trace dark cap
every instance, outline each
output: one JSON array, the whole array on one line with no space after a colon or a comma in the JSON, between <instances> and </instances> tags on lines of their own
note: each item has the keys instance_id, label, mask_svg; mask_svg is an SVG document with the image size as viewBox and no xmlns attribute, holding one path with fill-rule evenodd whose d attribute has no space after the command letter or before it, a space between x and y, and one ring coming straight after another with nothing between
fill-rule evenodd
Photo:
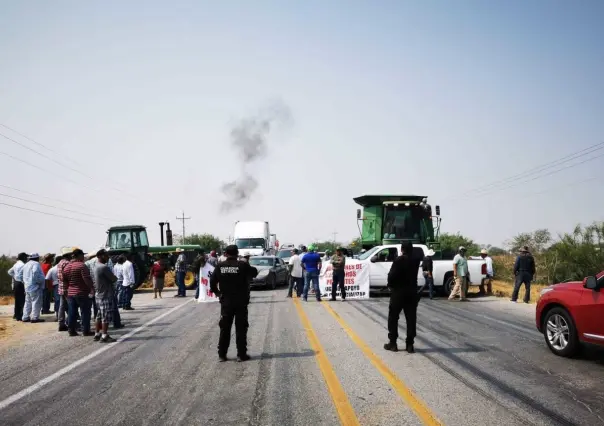
<instances>
[{"instance_id":1,"label":"dark cap","mask_svg":"<svg viewBox=\"0 0 604 426\"><path fill-rule=\"evenodd\" d=\"M78 248L79 249L75 249L72 254L74 257L83 255L84 254L83 250L82 250Z\"/></svg>"},{"instance_id":2,"label":"dark cap","mask_svg":"<svg viewBox=\"0 0 604 426\"><path fill-rule=\"evenodd\" d=\"M238 247L235 245L228 245L225 250L225 254L228 256L238 256Z\"/></svg>"},{"instance_id":3,"label":"dark cap","mask_svg":"<svg viewBox=\"0 0 604 426\"><path fill-rule=\"evenodd\" d=\"M107 251L104 249L99 249L96 254L97 258L98 257L102 255L107 254Z\"/></svg>"}]
</instances>

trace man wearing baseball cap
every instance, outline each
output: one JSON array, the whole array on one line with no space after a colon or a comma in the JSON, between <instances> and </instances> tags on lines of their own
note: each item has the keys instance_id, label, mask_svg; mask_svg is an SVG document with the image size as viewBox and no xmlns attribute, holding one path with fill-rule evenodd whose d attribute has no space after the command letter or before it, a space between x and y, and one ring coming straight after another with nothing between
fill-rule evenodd
<instances>
[{"instance_id":1,"label":"man wearing baseball cap","mask_svg":"<svg viewBox=\"0 0 604 426\"><path fill-rule=\"evenodd\" d=\"M25 288L26 296L23 317L22 321L36 323L46 321L40 318L40 315L42 307L42 292L45 285L45 278L39 260L40 257L38 253L31 253L26 264L23 266L23 280Z\"/></svg>"},{"instance_id":2,"label":"man wearing baseball cap","mask_svg":"<svg viewBox=\"0 0 604 426\"><path fill-rule=\"evenodd\" d=\"M448 299L453 301L458 294L461 301L467 301L466 295L469 279L469 273L466 255L466 248L460 245L459 252L453 259L453 268L455 283L455 285Z\"/></svg>"},{"instance_id":3,"label":"man wearing baseball cap","mask_svg":"<svg viewBox=\"0 0 604 426\"><path fill-rule=\"evenodd\" d=\"M83 334L85 336L92 336L95 334L90 330L91 316L91 300L94 296L94 285L88 268L84 263L84 252L80 249L75 249L72 254L73 258L63 270L63 277L64 291L67 291L69 314L68 330L70 336L77 336L77 321L76 317L78 308L80 310Z\"/></svg>"}]
</instances>

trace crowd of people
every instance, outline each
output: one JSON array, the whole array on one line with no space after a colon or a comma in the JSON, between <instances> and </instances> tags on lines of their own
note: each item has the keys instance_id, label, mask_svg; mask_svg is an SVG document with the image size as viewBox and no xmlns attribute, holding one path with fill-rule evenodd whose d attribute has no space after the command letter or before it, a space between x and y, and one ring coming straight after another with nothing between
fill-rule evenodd
<instances>
[{"instance_id":1,"label":"crowd of people","mask_svg":"<svg viewBox=\"0 0 604 426\"><path fill-rule=\"evenodd\" d=\"M63 248L60 255L46 254L41 263L39 253L20 253L15 263L7 272L11 276L15 303L13 320L34 323L44 322L41 314L51 314L50 305L54 298L54 312L59 332L67 332L71 336L78 336L78 330L85 336L94 336L95 341L112 342L113 338L109 336L108 329L110 323L116 329L123 328L119 309L132 310L133 290L136 282L134 266L130 255L119 255L116 264L112 262L107 251L103 248L87 255L77 247ZM90 327L94 319L94 332Z\"/></svg>"}]
</instances>

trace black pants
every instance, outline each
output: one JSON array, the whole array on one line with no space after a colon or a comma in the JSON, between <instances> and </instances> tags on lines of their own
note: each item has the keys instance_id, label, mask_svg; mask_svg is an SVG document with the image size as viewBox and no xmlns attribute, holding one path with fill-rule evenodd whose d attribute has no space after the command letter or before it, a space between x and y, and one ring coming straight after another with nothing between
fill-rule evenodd
<instances>
[{"instance_id":1,"label":"black pants","mask_svg":"<svg viewBox=\"0 0 604 426\"><path fill-rule=\"evenodd\" d=\"M527 303L530 301L530 293L531 283L533 276L528 272L520 271L516 276L515 280L515 284L511 300L515 301L517 300L520 288L523 283L525 284L525 291L524 302Z\"/></svg>"},{"instance_id":2,"label":"black pants","mask_svg":"<svg viewBox=\"0 0 604 426\"><path fill-rule=\"evenodd\" d=\"M392 291L390 299L388 319L388 338L391 343L396 343L398 338L398 323L401 311L404 311L406 322L407 335L406 340L406 345L412 345L416 336L417 309L419 301L419 296L414 293L404 294L396 291Z\"/></svg>"},{"instance_id":3,"label":"black pants","mask_svg":"<svg viewBox=\"0 0 604 426\"><path fill-rule=\"evenodd\" d=\"M332 291L332 296L331 294L332 299L336 299L336 295L337 287L339 286L341 293L341 298L344 300L346 297L346 293L344 284L345 280L345 274L344 270L335 270L334 268L333 272Z\"/></svg>"},{"instance_id":4,"label":"black pants","mask_svg":"<svg viewBox=\"0 0 604 426\"><path fill-rule=\"evenodd\" d=\"M13 292L15 300L14 314L14 318L20 321L23 317L23 312L25 301L25 290L23 282L15 281L14 286Z\"/></svg>"},{"instance_id":5,"label":"black pants","mask_svg":"<svg viewBox=\"0 0 604 426\"><path fill-rule=\"evenodd\" d=\"M231 336L231 330L233 322L235 322L236 340L237 352L238 356L247 354L247 331L249 326L248 319L248 309L247 304L238 304L226 303L222 300L221 305L221 317L219 322L220 330L220 334L218 346L218 350L219 356L226 356L230 344Z\"/></svg>"}]
</instances>

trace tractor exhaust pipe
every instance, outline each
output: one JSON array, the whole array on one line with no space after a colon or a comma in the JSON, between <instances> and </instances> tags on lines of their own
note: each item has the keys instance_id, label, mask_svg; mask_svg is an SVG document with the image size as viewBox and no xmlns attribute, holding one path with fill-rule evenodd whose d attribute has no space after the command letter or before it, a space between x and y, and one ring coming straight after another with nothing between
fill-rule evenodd
<instances>
[{"instance_id":1,"label":"tractor exhaust pipe","mask_svg":"<svg viewBox=\"0 0 604 426\"><path fill-rule=\"evenodd\" d=\"M160 228L161 244L161 246L164 246L164 233L163 228L165 224L164 222L160 222L159 224Z\"/></svg>"}]
</instances>

